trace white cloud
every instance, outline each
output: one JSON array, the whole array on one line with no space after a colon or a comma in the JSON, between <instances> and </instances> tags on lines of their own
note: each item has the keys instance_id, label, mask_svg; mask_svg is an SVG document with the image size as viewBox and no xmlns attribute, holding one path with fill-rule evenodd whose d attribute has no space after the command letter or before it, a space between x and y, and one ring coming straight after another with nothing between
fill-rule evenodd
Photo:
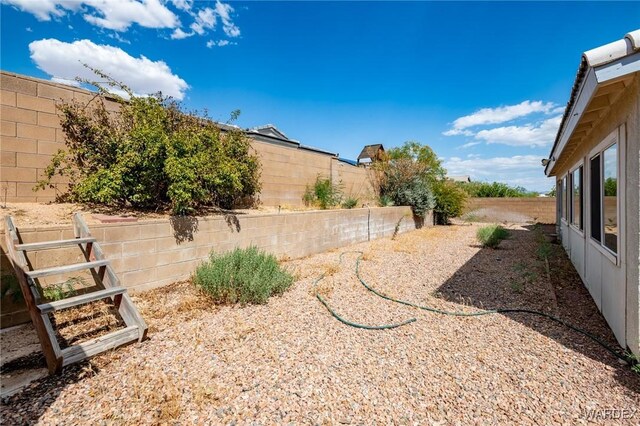
<instances>
[{"instance_id":1,"label":"white cloud","mask_svg":"<svg viewBox=\"0 0 640 426\"><path fill-rule=\"evenodd\" d=\"M49 0L1 0L0 3L10 5L24 12L31 13L40 21L49 21L53 18L58 18L64 16L67 12L67 10L75 10L77 5L71 1Z\"/></svg>"},{"instance_id":2,"label":"white cloud","mask_svg":"<svg viewBox=\"0 0 640 426\"><path fill-rule=\"evenodd\" d=\"M214 10L208 7L197 12L195 21L191 24L190 28L196 33L200 35L205 34L205 29L213 29L216 24L216 14Z\"/></svg>"},{"instance_id":3,"label":"white cloud","mask_svg":"<svg viewBox=\"0 0 640 426\"><path fill-rule=\"evenodd\" d=\"M542 147L551 145L555 139L562 117L563 116L559 115L537 123L531 123L520 126L510 126L481 130L475 136L476 139L483 140L490 144L494 143L515 146Z\"/></svg>"},{"instance_id":4,"label":"white cloud","mask_svg":"<svg viewBox=\"0 0 640 426\"><path fill-rule=\"evenodd\" d=\"M135 93L144 95L160 91L179 100L183 99L185 92L189 87L185 81L173 73L164 61L153 61L143 56L136 58L131 56L120 48L107 45L98 45L88 40L81 40L71 43L67 43L54 39L42 39L29 44L32 59L40 69L53 77L56 81L67 80L72 80L78 77L91 80L96 78L92 71L83 66L83 63L100 70L115 79L129 86Z\"/></svg>"},{"instance_id":5,"label":"white cloud","mask_svg":"<svg viewBox=\"0 0 640 426\"><path fill-rule=\"evenodd\" d=\"M231 17L231 13L235 10L228 4L221 3L219 0L216 0L216 12L220 17L222 21L223 25L223 29L225 33L228 37L238 37L240 34L240 29L232 22Z\"/></svg>"},{"instance_id":6,"label":"white cloud","mask_svg":"<svg viewBox=\"0 0 640 426\"><path fill-rule=\"evenodd\" d=\"M493 124L498 124L506 122L535 113L543 113L548 114L552 112L557 105L552 102L533 101L527 100L515 105L505 106L494 108L483 108L469 115L458 118L453 123L453 128L443 134L448 136L462 134L469 136L464 130L475 126Z\"/></svg>"},{"instance_id":7,"label":"white cloud","mask_svg":"<svg viewBox=\"0 0 640 426\"><path fill-rule=\"evenodd\" d=\"M93 25L117 31L125 31L134 23L147 28L174 28L179 25L179 18L158 0L146 0L142 1L134 0L49 0L0 0L5 4L11 5L25 12L33 14L38 20L45 21L65 16L69 12L75 12L82 11L84 19Z\"/></svg>"},{"instance_id":8,"label":"white cloud","mask_svg":"<svg viewBox=\"0 0 640 426\"><path fill-rule=\"evenodd\" d=\"M184 32L181 28L176 28L172 34L170 39L182 39L193 36L196 33L192 32L188 33Z\"/></svg>"},{"instance_id":9,"label":"white cloud","mask_svg":"<svg viewBox=\"0 0 640 426\"><path fill-rule=\"evenodd\" d=\"M473 141L464 144L458 147L458 149L464 149L481 144L483 142L477 141Z\"/></svg>"},{"instance_id":10,"label":"white cloud","mask_svg":"<svg viewBox=\"0 0 640 426\"><path fill-rule=\"evenodd\" d=\"M220 40L216 41L212 40L210 40L206 43L206 47L211 48L215 46L222 47L229 45L234 45L238 43L232 42L228 40Z\"/></svg>"},{"instance_id":11,"label":"white cloud","mask_svg":"<svg viewBox=\"0 0 640 426\"><path fill-rule=\"evenodd\" d=\"M528 155L518 155L510 157L496 157L490 158L472 157L464 159L453 157L445 161L443 165L449 175L470 175L472 180L481 181L493 181L504 182L514 186L522 186L530 190L547 192L552 185L552 181L544 175L541 160L542 156Z\"/></svg>"},{"instance_id":12,"label":"white cloud","mask_svg":"<svg viewBox=\"0 0 640 426\"><path fill-rule=\"evenodd\" d=\"M193 5L193 0L171 0L172 3L177 9L185 11L190 11Z\"/></svg>"},{"instance_id":13,"label":"white cloud","mask_svg":"<svg viewBox=\"0 0 640 426\"><path fill-rule=\"evenodd\" d=\"M147 28L174 28L179 25L179 20L177 16L158 0L146 0L142 2L135 0L84 0L83 3L95 9L83 15L84 19L91 24L108 29L119 31L125 31L134 23Z\"/></svg>"}]
</instances>

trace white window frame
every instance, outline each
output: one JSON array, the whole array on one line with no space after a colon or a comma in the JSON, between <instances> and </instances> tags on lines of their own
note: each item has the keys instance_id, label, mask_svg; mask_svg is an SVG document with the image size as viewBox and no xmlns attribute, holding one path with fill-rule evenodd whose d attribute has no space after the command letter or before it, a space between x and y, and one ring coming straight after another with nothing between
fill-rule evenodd
<instances>
[{"instance_id":1,"label":"white window frame","mask_svg":"<svg viewBox=\"0 0 640 426\"><path fill-rule=\"evenodd\" d=\"M586 227L585 222L586 222L585 201L585 172L584 159L582 159L572 167L567 174L568 178L567 183L571 187L568 195L567 202L571 208L568 212L567 222L572 229L583 237L585 236L584 231ZM581 195L581 204L582 222L581 220L582 229L575 225L572 220L574 212L573 205L574 207L574 191L573 172L580 168L582 166L581 178L582 182Z\"/></svg>"},{"instance_id":2,"label":"white window frame","mask_svg":"<svg viewBox=\"0 0 640 426\"><path fill-rule=\"evenodd\" d=\"M569 176L570 175L566 174L561 177L560 182L560 187L562 188L560 196L560 205L562 206L561 215L561 220L563 224L568 225L569 221L569 215L568 202L569 198L567 193L569 180Z\"/></svg>"},{"instance_id":3,"label":"white window frame","mask_svg":"<svg viewBox=\"0 0 640 426\"><path fill-rule=\"evenodd\" d=\"M589 243L599 251L614 264L620 266L622 257L621 255L622 239L623 233L620 224L622 220L621 213L621 188L624 188L621 178L625 174L620 171L624 167L623 142L620 137L623 132L624 126L620 126L608 135L594 148L588 154L589 163L594 156L600 155L600 174L599 178L601 203L600 208L600 222L601 242L595 240L591 235L591 167L589 167L588 175L589 189L589 207L588 211L589 219L584 221L588 223L588 237ZM616 253L605 246L604 242L605 238L604 225L604 181L603 177L604 169L604 152L616 143L617 145L617 185L616 212L618 220L618 229Z\"/></svg>"}]
</instances>

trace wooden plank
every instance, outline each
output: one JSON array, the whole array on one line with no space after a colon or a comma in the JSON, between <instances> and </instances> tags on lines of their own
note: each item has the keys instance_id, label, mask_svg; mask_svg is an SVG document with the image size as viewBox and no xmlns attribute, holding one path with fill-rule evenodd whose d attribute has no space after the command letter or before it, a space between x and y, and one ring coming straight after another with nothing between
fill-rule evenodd
<instances>
[{"instance_id":1,"label":"wooden plank","mask_svg":"<svg viewBox=\"0 0 640 426\"><path fill-rule=\"evenodd\" d=\"M137 325L139 334L138 340L141 342L146 338L148 328L144 320L128 294L124 293L119 308L119 312L123 320L128 326ZM112 267L109 263L106 268L105 274L101 282L95 281L105 288L114 287L122 287L121 283ZM81 214L75 212L73 220L75 236L82 238L91 236L89 229ZM91 249L83 250L86 259L88 260L92 257L98 260L102 260L106 258L98 242L91 244Z\"/></svg>"},{"instance_id":2,"label":"wooden plank","mask_svg":"<svg viewBox=\"0 0 640 426\"><path fill-rule=\"evenodd\" d=\"M97 261L74 264L48 268L30 271L26 271L26 275L33 279L41 277L62 274L77 271L96 268L97 267L105 266L109 264L109 260L97 260Z\"/></svg>"},{"instance_id":3,"label":"wooden plank","mask_svg":"<svg viewBox=\"0 0 640 426\"><path fill-rule=\"evenodd\" d=\"M78 238L66 240L62 240L42 242L35 243L17 244L16 246L16 250L29 251L44 250L76 245L90 243L95 241L95 238L89 237L87 238Z\"/></svg>"},{"instance_id":4,"label":"wooden plank","mask_svg":"<svg viewBox=\"0 0 640 426\"><path fill-rule=\"evenodd\" d=\"M65 366L82 360L130 342L136 341L138 337L138 326L130 326L125 328L76 345L71 346L62 350L63 361L62 365Z\"/></svg>"},{"instance_id":5,"label":"wooden plank","mask_svg":"<svg viewBox=\"0 0 640 426\"><path fill-rule=\"evenodd\" d=\"M46 313L60 310L84 304L122 294L126 292L125 288L122 287L118 288L111 288L107 289L84 294L77 296L67 298L62 300L41 304L37 306L41 313Z\"/></svg>"},{"instance_id":6,"label":"wooden plank","mask_svg":"<svg viewBox=\"0 0 640 426\"><path fill-rule=\"evenodd\" d=\"M33 324L39 339L41 346L48 368L50 374L61 371L62 365L62 357L60 348L55 336L51 322L46 314L40 314L35 305L39 302L39 294L29 285L29 280L26 274L28 267L27 261L23 251L17 251L14 246L20 243L17 231L11 216L5 216L5 236L8 256L16 273L25 302Z\"/></svg>"}]
</instances>

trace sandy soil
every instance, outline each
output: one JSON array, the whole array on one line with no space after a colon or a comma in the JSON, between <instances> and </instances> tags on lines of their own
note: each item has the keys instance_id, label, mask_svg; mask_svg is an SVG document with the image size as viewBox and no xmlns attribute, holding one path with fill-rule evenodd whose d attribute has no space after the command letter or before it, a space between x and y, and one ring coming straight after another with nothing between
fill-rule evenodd
<instances>
[{"instance_id":1,"label":"sandy soil","mask_svg":"<svg viewBox=\"0 0 640 426\"><path fill-rule=\"evenodd\" d=\"M18 227L29 227L43 225L66 225L71 223L73 214L77 212L82 213L85 220L88 224L102 223L93 217L93 214L104 214L136 217L140 221L168 218L169 213L161 213L106 209L94 208L72 203L34 203L8 203L0 205L0 216L12 215ZM255 209L243 209L233 210L237 213L255 215L275 213L279 212L286 213L309 210L303 207L297 208L289 207L280 209L276 206L261 206ZM225 213L219 210L212 209L207 212L203 212L203 215L217 215ZM0 221L0 230L4 230L4 221Z\"/></svg>"},{"instance_id":2,"label":"sandy soil","mask_svg":"<svg viewBox=\"0 0 640 426\"><path fill-rule=\"evenodd\" d=\"M363 252L359 275L370 285L390 296L440 308L470 312L489 307L524 307L553 313L597 335L615 347L615 340L561 248L555 244L550 260L551 282L535 252L545 237L540 227L511 225L511 237L497 250L479 248L475 240L477 224L429 228L398 236L396 240L384 239L285 263L299 278L289 291L261 306L215 306L188 283L180 283L134 297L150 327L149 339L65 369L62 375L37 381L26 390L2 402L1 415L5 423L74 424L455 424L578 424L601 423L595 415L607 409L627 410L627 416L640 405L640 377L593 341L543 318L517 314L462 318L434 314L381 299L364 288L353 271L359 251ZM314 283L322 273L327 275L317 286L334 310L348 320L373 326L416 318L413 323L392 330L372 331L347 326L334 319L315 297ZM640 412L618 421L614 424L639 424ZM559 309L554 313L551 290L555 293Z\"/></svg>"}]
</instances>

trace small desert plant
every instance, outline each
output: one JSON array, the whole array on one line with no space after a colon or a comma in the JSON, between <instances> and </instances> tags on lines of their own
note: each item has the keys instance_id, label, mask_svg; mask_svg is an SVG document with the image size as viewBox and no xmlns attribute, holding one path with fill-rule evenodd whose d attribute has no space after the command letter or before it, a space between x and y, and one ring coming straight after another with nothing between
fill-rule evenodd
<instances>
[{"instance_id":1,"label":"small desert plant","mask_svg":"<svg viewBox=\"0 0 640 426\"><path fill-rule=\"evenodd\" d=\"M392 199L389 195L381 195L378 200L378 203L380 207L389 207L394 205L394 203Z\"/></svg>"},{"instance_id":2,"label":"small desert plant","mask_svg":"<svg viewBox=\"0 0 640 426\"><path fill-rule=\"evenodd\" d=\"M436 202L434 209L436 220L438 224L445 225L449 223L450 218L460 216L463 212L466 200L467 200L467 193L455 183L449 180L441 180L435 182L432 186Z\"/></svg>"},{"instance_id":3,"label":"small desert plant","mask_svg":"<svg viewBox=\"0 0 640 426\"><path fill-rule=\"evenodd\" d=\"M323 209L327 209L339 205L342 199L342 190L339 184L334 184L330 178L323 178L322 176L318 175L313 186L307 185L305 192L303 196L303 200L307 206L316 205Z\"/></svg>"},{"instance_id":4,"label":"small desert plant","mask_svg":"<svg viewBox=\"0 0 640 426\"><path fill-rule=\"evenodd\" d=\"M358 203L359 200L357 198L349 197L348 196L343 202L341 206L345 209L351 209L356 207Z\"/></svg>"},{"instance_id":5,"label":"small desert plant","mask_svg":"<svg viewBox=\"0 0 640 426\"><path fill-rule=\"evenodd\" d=\"M496 248L500 243L503 239L507 238L509 234L507 230L500 225L492 224L479 228L476 235L479 242L484 247Z\"/></svg>"},{"instance_id":6,"label":"small desert plant","mask_svg":"<svg viewBox=\"0 0 640 426\"><path fill-rule=\"evenodd\" d=\"M216 303L238 303L243 304L252 303L261 304L266 303L270 296L283 293L293 282L293 276L279 265L275 256L266 253L255 247L250 247L245 249L238 249L222 254L211 253L210 259L199 266L196 270L193 278L194 284L200 287L210 294Z\"/></svg>"},{"instance_id":7,"label":"small desert plant","mask_svg":"<svg viewBox=\"0 0 640 426\"><path fill-rule=\"evenodd\" d=\"M42 293L43 298L50 301L56 301L64 299L70 297L75 296L77 293L73 285L77 283L81 284L85 284L85 280L79 277L72 277L63 283L51 285L43 288Z\"/></svg>"}]
</instances>

